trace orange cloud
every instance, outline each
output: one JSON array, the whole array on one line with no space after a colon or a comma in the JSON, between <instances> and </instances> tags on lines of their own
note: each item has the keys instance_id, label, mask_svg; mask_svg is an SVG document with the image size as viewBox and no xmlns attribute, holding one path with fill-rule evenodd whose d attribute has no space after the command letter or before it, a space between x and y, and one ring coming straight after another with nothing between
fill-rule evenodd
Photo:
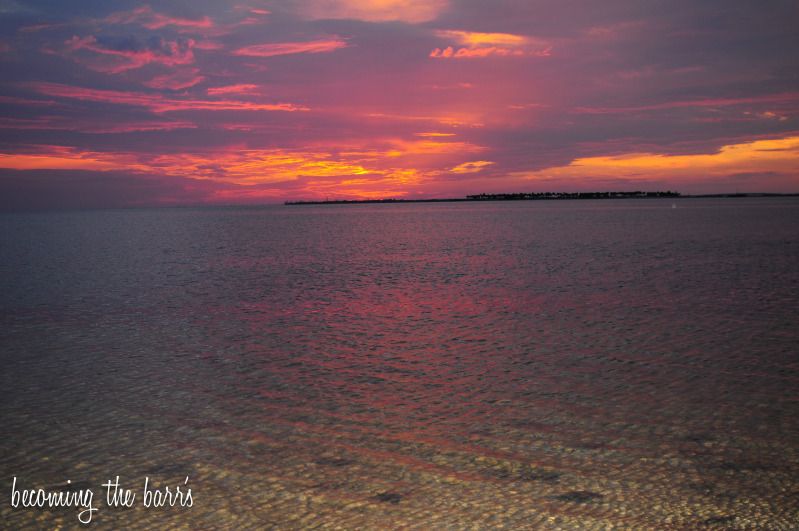
<instances>
[{"instance_id":1,"label":"orange cloud","mask_svg":"<svg viewBox=\"0 0 799 531\"><path fill-rule=\"evenodd\" d=\"M448 137L455 136L455 133L451 133L429 132L421 132L419 133L415 133L415 136L426 137Z\"/></svg>"},{"instance_id":2,"label":"orange cloud","mask_svg":"<svg viewBox=\"0 0 799 531\"><path fill-rule=\"evenodd\" d=\"M482 151L486 148L466 142L444 142L432 140L417 140L413 141L393 140L391 148L383 153L387 157L398 157L412 155L436 155L458 153L473 153Z\"/></svg>"},{"instance_id":3,"label":"orange cloud","mask_svg":"<svg viewBox=\"0 0 799 531\"><path fill-rule=\"evenodd\" d=\"M449 6L449 0L301 0L300 5L300 11L307 17L315 19L353 19L373 22L400 21L410 23L426 22L434 19Z\"/></svg>"},{"instance_id":4,"label":"orange cloud","mask_svg":"<svg viewBox=\"0 0 799 531\"><path fill-rule=\"evenodd\" d=\"M244 149L234 146L209 152L160 153L96 152L61 146L38 146L23 153L0 154L0 167L22 170L62 169L94 171L121 171L147 175L186 177L223 183L250 186L299 181L307 195L316 196L333 194L358 197L403 195L412 186L419 185L441 174L452 165L451 160L484 148L463 142L447 142L428 140L408 141L389 139L381 141L383 148L349 152L329 147L317 149L294 150L280 149ZM485 161L477 161L456 166L456 172L474 172L492 163Z\"/></svg>"},{"instance_id":5,"label":"orange cloud","mask_svg":"<svg viewBox=\"0 0 799 531\"><path fill-rule=\"evenodd\" d=\"M122 91L92 89L53 83L31 83L31 87L38 92L50 96L87 101L110 103L145 107L156 113L191 110L231 110L264 111L308 111L307 107L286 103L270 104L231 100L207 100L168 98L161 95Z\"/></svg>"},{"instance_id":6,"label":"orange cloud","mask_svg":"<svg viewBox=\"0 0 799 531\"><path fill-rule=\"evenodd\" d=\"M425 121L434 122L438 124L453 127L472 127L476 128L483 127L483 123L479 121L474 116L465 114L456 115L424 116L418 116L403 114L393 114L372 112L365 114L366 117L373 118L389 119L399 121Z\"/></svg>"},{"instance_id":7,"label":"orange cloud","mask_svg":"<svg viewBox=\"0 0 799 531\"><path fill-rule=\"evenodd\" d=\"M97 152L79 150L74 148L59 146L39 146L39 152L18 154L0 154L0 168L5 168L19 170L39 170L50 169L100 171L139 168L134 156L127 154L108 154Z\"/></svg>"},{"instance_id":8,"label":"orange cloud","mask_svg":"<svg viewBox=\"0 0 799 531\"><path fill-rule=\"evenodd\" d=\"M438 37L452 41L462 47L456 49L452 46L433 49L428 56L432 58L481 58L491 56L551 56L551 47L547 41L526 36L504 33L487 33L456 30L440 30L435 32Z\"/></svg>"},{"instance_id":9,"label":"orange cloud","mask_svg":"<svg viewBox=\"0 0 799 531\"><path fill-rule=\"evenodd\" d=\"M344 160L338 160L328 152L289 151L277 149L263 150L245 150L233 148L208 154L181 153L177 154L163 154L148 159L147 164L155 172L173 175L191 175L196 178L207 179L245 185L287 181L292 181L302 177L339 177L370 174L369 170L360 165Z\"/></svg>"},{"instance_id":10,"label":"orange cloud","mask_svg":"<svg viewBox=\"0 0 799 531\"><path fill-rule=\"evenodd\" d=\"M458 44L471 47L487 45L490 46L500 45L507 46L522 46L526 44L531 40L527 37L515 34L499 33L485 33L454 30L440 30L435 32L437 36L454 41Z\"/></svg>"},{"instance_id":11,"label":"orange cloud","mask_svg":"<svg viewBox=\"0 0 799 531\"><path fill-rule=\"evenodd\" d=\"M526 172L514 172L511 176L532 180L569 179L626 179L640 181L684 180L688 181L700 178L722 178L745 173L775 173L787 175L799 186L799 135L779 139L763 140L727 145L713 153L703 154L673 155L649 153L633 153L621 155L579 158L567 165Z\"/></svg>"},{"instance_id":12,"label":"orange cloud","mask_svg":"<svg viewBox=\"0 0 799 531\"><path fill-rule=\"evenodd\" d=\"M345 41L336 37L331 39L302 42L295 42L275 43L247 46L234 51L232 55L258 57L268 57L293 54L306 53L328 53L347 46Z\"/></svg>"},{"instance_id":13,"label":"orange cloud","mask_svg":"<svg viewBox=\"0 0 799 531\"><path fill-rule=\"evenodd\" d=\"M35 152L14 154L0 154L0 168L24 170L61 169L96 171L120 170L141 173L182 176L241 184L257 184L269 182L290 181L302 177L343 177L373 173L361 165L344 160L335 159L329 152L289 151L276 149L264 150L247 150L232 148L204 154L186 153L159 154L155 155L112 152L97 152L62 146L37 146Z\"/></svg>"},{"instance_id":14,"label":"orange cloud","mask_svg":"<svg viewBox=\"0 0 799 531\"><path fill-rule=\"evenodd\" d=\"M494 162L488 161L473 161L460 164L450 169L451 173L457 173L461 174L466 173L475 173L481 171L488 166L494 164Z\"/></svg>"}]
</instances>

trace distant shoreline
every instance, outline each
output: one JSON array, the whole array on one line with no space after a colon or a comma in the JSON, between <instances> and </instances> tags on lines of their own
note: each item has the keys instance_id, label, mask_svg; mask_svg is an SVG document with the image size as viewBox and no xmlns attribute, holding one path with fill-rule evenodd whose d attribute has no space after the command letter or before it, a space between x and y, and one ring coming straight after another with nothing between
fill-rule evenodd
<instances>
[{"instance_id":1,"label":"distant shoreline","mask_svg":"<svg viewBox=\"0 0 799 531\"><path fill-rule=\"evenodd\" d=\"M461 198L402 199L385 198L381 199L361 199L307 200L287 201L283 204L288 206L305 205L362 204L426 203L449 202L509 201L562 200L628 199L639 199L678 198L683 199L706 198L734 198L757 197L792 197L799 196L799 193L730 193L686 195L671 191L659 192L563 192L488 194L469 195Z\"/></svg>"}]
</instances>

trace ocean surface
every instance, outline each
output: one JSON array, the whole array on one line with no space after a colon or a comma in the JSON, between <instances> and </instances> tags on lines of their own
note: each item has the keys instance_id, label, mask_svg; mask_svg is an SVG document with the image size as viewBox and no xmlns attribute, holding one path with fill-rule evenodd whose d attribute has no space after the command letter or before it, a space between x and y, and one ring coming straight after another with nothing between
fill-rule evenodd
<instances>
[{"instance_id":1,"label":"ocean surface","mask_svg":"<svg viewBox=\"0 0 799 531\"><path fill-rule=\"evenodd\" d=\"M0 214L0 518L5 529L79 527L77 508L13 508L12 480L25 489L93 489L95 512L89 528L104 529L770 529L799 529L799 200L750 198L147 209ZM144 478L151 486L192 488L193 506L143 507ZM133 508L107 507L101 484L113 478L138 494Z\"/></svg>"}]
</instances>

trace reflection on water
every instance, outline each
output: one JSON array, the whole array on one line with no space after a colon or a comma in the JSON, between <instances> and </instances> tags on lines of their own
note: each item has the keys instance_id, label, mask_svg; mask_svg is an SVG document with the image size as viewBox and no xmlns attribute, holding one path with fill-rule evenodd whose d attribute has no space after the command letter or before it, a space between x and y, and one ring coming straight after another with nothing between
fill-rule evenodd
<instances>
[{"instance_id":1,"label":"reflection on water","mask_svg":"<svg viewBox=\"0 0 799 531\"><path fill-rule=\"evenodd\" d=\"M113 509L100 505L93 528L391 528L633 529L740 528L791 529L799 519L799 328L799 202L792 199L742 200L660 200L136 210L4 215L1 219L0 339L2 362L0 464L8 493L13 475L33 488L86 480L98 486L116 476L138 491L146 476L159 485L181 485L189 475L194 507ZM0 512L10 527L77 525L75 509L21 510L4 503Z\"/></svg>"}]
</instances>

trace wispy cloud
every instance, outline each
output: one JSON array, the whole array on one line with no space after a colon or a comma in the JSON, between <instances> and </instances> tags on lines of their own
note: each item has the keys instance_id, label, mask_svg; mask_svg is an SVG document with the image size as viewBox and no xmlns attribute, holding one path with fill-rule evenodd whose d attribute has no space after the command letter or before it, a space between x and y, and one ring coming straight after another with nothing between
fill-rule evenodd
<instances>
[{"instance_id":1,"label":"wispy cloud","mask_svg":"<svg viewBox=\"0 0 799 531\"><path fill-rule=\"evenodd\" d=\"M186 68L169 73L157 76L143 83L146 86L159 89L180 90L191 87L205 80L205 77L199 74L199 69L195 68Z\"/></svg>"},{"instance_id":2,"label":"wispy cloud","mask_svg":"<svg viewBox=\"0 0 799 531\"><path fill-rule=\"evenodd\" d=\"M129 121L123 122L96 120L86 120L78 121L59 116L43 116L35 118L0 118L0 129L43 131L71 131L84 133L101 134L160 131L171 131L181 129L196 129L198 125L188 121L160 120L142 121Z\"/></svg>"},{"instance_id":3,"label":"wispy cloud","mask_svg":"<svg viewBox=\"0 0 799 531\"><path fill-rule=\"evenodd\" d=\"M150 7L145 5L130 11L114 13L106 18L105 22L109 24L138 24L148 29L158 29L170 26L182 30L200 30L212 28L214 24L212 20L206 16L196 19L191 19L171 16L156 12Z\"/></svg>"},{"instance_id":4,"label":"wispy cloud","mask_svg":"<svg viewBox=\"0 0 799 531\"><path fill-rule=\"evenodd\" d=\"M783 93L731 98L713 98L667 101L646 105L611 107L578 107L574 111L578 113L589 114L614 114L675 109L676 108L707 107L711 108L744 105L777 104L799 104L799 92L783 92Z\"/></svg>"},{"instance_id":5,"label":"wispy cloud","mask_svg":"<svg viewBox=\"0 0 799 531\"><path fill-rule=\"evenodd\" d=\"M302 15L317 19L352 19L373 22L400 21L410 23L418 23L430 21L438 17L449 5L449 0L302 0L298 4Z\"/></svg>"},{"instance_id":6,"label":"wispy cloud","mask_svg":"<svg viewBox=\"0 0 799 531\"><path fill-rule=\"evenodd\" d=\"M49 53L62 54L93 70L114 74L136 69L152 63L168 66L188 65L195 61L193 50L195 41L191 39L167 40L156 36L143 43L135 38L117 39L105 39L99 40L96 36L79 37L75 36L64 43L64 49L48 49Z\"/></svg>"},{"instance_id":7,"label":"wispy cloud","mask_svg":"<svg viewBox=\"0 0 799 531\"><path fill-rule=\"evenodd\" d=\"M71 170L104 171L110 171L114 170L140 168L134 155L114 153L110 154L84 150L63 146L37 146L37 152L12 154L0 153L0 168L20 170L39 170L48 169Z\"/></svg>"},{"instance_id":8,"label":"wispy cloud","mask_svg":"<svg viewBox=\"0 0 799 531\"><path fill-rule=\"evenodd\" d=\"M166 97L160 94L95 89L52 83L32 83L31 88L40 93L50 96L84 101L108 103L144 107L156 113L160 113L176 111L197 110L284 111L290 112L310 110L306 107L287 103L263 103L233 100L207 100L187 98L176 98Z\"/></svg>"},{"instance_id":9,"label":"wispy cloud","mask_svg":"<svg viewBox=\"0 0 799 531\"><path fill-rule=\"evenodd\" d=\"M212 96L230 94L252 94L258 91L258 86L254 84L233 84L235 85L230 85L207 88L207 94Z\"/></svg>"},{"instance_id":10,"label":"wispy cloud","mask_svg":"<svg viewBox=\"0 0 799 531\"><path fill-rule=\"evenodd\" d=\"M347 46L347 42L337 37L332 38L312 41L272 43L246 46L233 51L233 55L255 57L268 57L284 55L307 53L328 53Z\"/></svg>"}]
</instances>

